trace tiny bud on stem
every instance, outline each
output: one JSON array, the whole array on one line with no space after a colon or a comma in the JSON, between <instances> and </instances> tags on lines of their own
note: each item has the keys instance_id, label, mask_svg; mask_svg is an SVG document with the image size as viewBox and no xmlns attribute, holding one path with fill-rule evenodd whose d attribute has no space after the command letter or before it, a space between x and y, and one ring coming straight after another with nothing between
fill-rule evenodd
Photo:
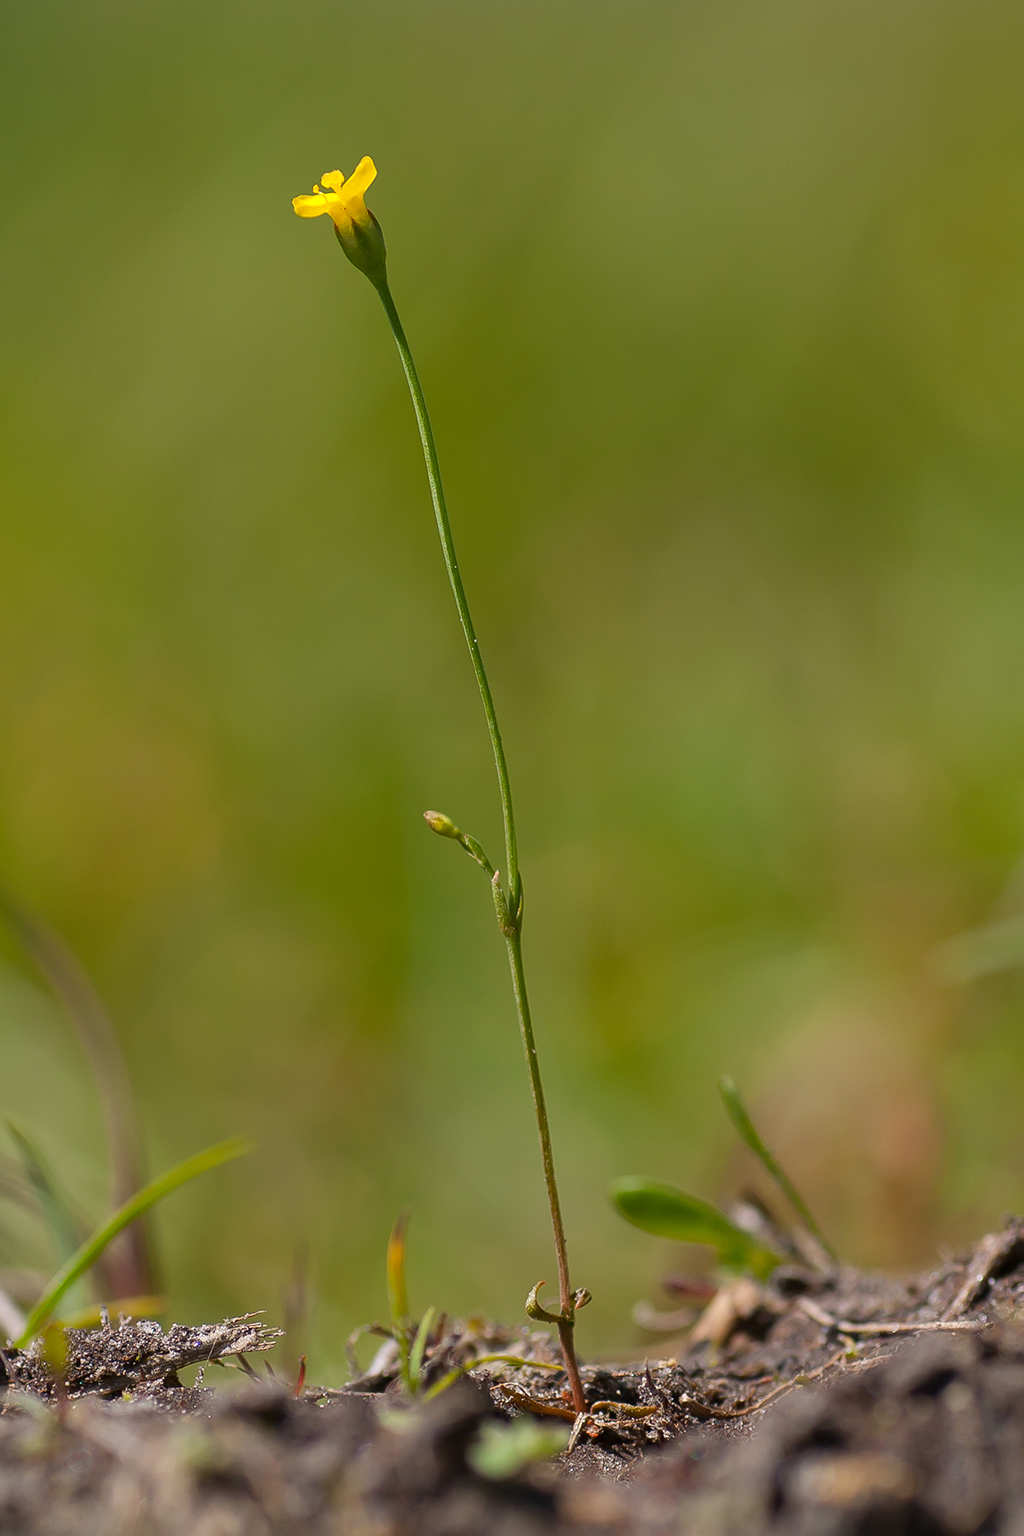
<instances>
[{"instance_id":1,"label":"tiny bud on stem","mask_svg":"<svg viewBox=\"0 0 1024 1536\"><path fill-rule=\"evenodd\" d=\"M459 839L459 830L451 820L451 819L442 813L434 811L425 811L423 816L429 827L438 835L453 839Z\"/></svg>"}]
</instances>

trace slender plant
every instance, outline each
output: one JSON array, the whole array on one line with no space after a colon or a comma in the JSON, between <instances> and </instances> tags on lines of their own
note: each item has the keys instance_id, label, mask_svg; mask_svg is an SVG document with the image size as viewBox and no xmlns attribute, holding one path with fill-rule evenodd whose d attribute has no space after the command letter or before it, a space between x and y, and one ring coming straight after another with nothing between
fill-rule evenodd
<instances>
[{"instance_id":1,"label":"slender plant","mask_svg":"<svg viewBox=\"0 0 1024 1536\"><path fill-rule=\"evenodd\" d=\"M353 265L367 277L378 293L395 339L413 405L437 527L447 572L486 717L500 793L504 832L505 884L476 839L461 831L447 816L437 812L424 813L429 826L438 834L458 842L483 870L490 881L498 923L507 948L515 1002L530 1080L554 1239L559 1287L559 1312L547 1312L538 1301L542 1281L533 1288L527 1301L528 1316L556 1325L574 1406L579 1413L587 1408L574 1345L575 1313L591 1299L588 1291L572 1287L546 1107L527 990L522 947L523 897L510 778L494 702L457 559L432 428L420 380L388 280L384 237L377 220L365 205L364 196L377 174L372 160L365 156L347 180L338 169L325 174L311 194L293 198L294 211L302 218L330 215L340 247Z\"/></svg>"}]
</instances>

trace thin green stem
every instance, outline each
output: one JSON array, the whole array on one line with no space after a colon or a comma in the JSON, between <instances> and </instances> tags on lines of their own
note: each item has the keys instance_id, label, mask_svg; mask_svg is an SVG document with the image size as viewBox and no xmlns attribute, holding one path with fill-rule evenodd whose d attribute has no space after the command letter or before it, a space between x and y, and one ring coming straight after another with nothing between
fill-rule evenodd
<instances>
[{"instance_id":1,"label":"thin green stem","mask_svg":"<svg viewBox=\"0 0 1024 1536\"><path fill-rule=\"evenodd\" d=\"M432 503L448 576L471 659L488 726L502 805L510 910L515 918L521 906L521 887L512 794L505 753L489 683L460 571L448 515L433 431L420 381L402 323L389 288L385 281L377 288L396 342L411 397L424 458Z\"/></svg>"},{"instance_id":2,"label":"thin green stem","mask_svg":"<svg viewBox=\"0 0 1024 1536\"><path fill-rule=\"evenodd\" d=\"M571 1287L568 1268L565 1236L555 1172L548 1118L527 990L520 934L505 938L522 1040L528 1068L532 1095L539 1132L544 1177L550 1208L557 1260L560 1304L563 1313L571 1310Z\"/></svg>"},{"instance_id":3,"label":"thin green stem","mask_svg":"<svg viewBox=\"0 0 1024 1536\"><path fill-rule=\"evenodd\" d=\"M571 1288L565 1234L556 1179L548 1119L524 972L521 937L523 908L511 787L503 744L489 684L462 579L448 515L434 437L423 392L407 338L388 285L384 280L376 284L395 339L413 404L437 526L449 579L473 666L489 729L502 806L507 867L508 898L506 903L497 875L493 881L499 923L506 941L519 1024L528 1067L554 1238L559 1285L560 1317L556 1320L569 1383L576 1411L584 1411L585 1401L574 1345L575 1310L579 1303ZM477 844L459 838L486 871L490 867Z\"/></svg>"},{"instance_id":4,"label":"thin green stem","mask_svg":"<svg viewBox=\"0 0 1024 1536\"><path fill-rule=\"evenodd\" d=\"M575 1300L572 1290L568 1265L567 1246L556 1178L547 1111L532 1022L523 961L521 931L518 925L514 931L505 935L521 1036L526 1057L540 1142L544 1176L550 1210L557 1264L561 1320L558 1327L570 1388L577 1411L584 1411L585 1401L574 1345Z\"/></svg>"}]
</instances>

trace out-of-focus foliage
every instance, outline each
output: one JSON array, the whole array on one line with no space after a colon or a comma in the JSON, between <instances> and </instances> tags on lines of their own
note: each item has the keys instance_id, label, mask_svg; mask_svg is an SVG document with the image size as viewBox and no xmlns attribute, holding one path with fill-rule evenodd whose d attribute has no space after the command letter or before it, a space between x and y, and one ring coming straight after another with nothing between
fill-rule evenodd
<instances>
[{"instance_id":1,"label":"out-of-focus foliage","mask_svg":"<svg viewBox=\"0 0 1024 1536\"><path fill-rule=\"evenodd\" d=\"M328 230L295 220L289 201L325 170L372 153L381 173L369 199L387 235L392 278L430 395L460 548L518 785L530 963L576 1277L595 1291L580 1348L628 1337L628 1304L650 1290L665 1255L605 1206L608 1178L636 1166L714 1197L749 1167L718 1111L716 1076L741 1077L757 1123L844 1255L869 1262L915 1262L1024 1200L1024 1035L1017 970L951 985L935 947L1020 909L1013 875L1024 848L1024 12L1010 0L832 3L326 0L10 0L0 21L0 877L67 937L97 981L126 1044L152 1167L240 1131L258 1141L257 1156L181 1195L160 1225L174 1310L183 1320L281 1304L299 1248L311 1252L311 1370L330 1372L349 1327L383 1313L385 1236L402 1204L416 1210L415 1292L512 1317L551 1262L532 1122L498 935L474 874L425 831L420 812L437 804L496 848L499 818L485 733L436 545L404 387L375 295L345 265ZM0 1106L30 1126L94 1219L104 1202L102 1132L78 1046L11 950L0 978ZM33 1238L4 1207L0 1267Z\"/></svg>"}]
</instances>

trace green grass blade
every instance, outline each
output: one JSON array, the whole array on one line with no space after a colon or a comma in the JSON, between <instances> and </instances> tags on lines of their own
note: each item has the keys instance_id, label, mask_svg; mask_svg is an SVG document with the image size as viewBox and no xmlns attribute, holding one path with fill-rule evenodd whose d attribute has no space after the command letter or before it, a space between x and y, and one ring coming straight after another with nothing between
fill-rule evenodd
<instances>
[{"instance_id":1,"label":"green grass blade","mask_svg":"<svg viewBox=\"0 0 1024 1536\"><path fill-rule=\"evenodd\" d=\"M414 1395L410 1371L410 1344L411 1334L406 1275L406 1232L410 1216L409 1211L402 1211L396 1220L389 1238L386 1256L386 1282L394 1337L399 1353L400 1376L408 1392Z\"/></svg>"},{"instance_id":2,"label":"green grass blade","mask_svg":"<svg viewBox=\"0 0 1024 1536\"><path fill-rule=\"evenodd\" d=\"M408 1373L411 1387L414 1395L418 1390L424 1355L428 1339L436 1318L436 1308L429 1306L420 1323L411 1350Z\"/></svg>"},{"instance_id":3,"label":"green grass blade","mask_svg":"<svg viewBox=\"0 0 1024 1536\"><path fill-rule=\"evenodd\" d=\"M78 960L61 938L0 887L0 918L5 918L22 946L65 1009L92 1067L103 1112L111 1169L111 1203L117 1206L126 1203L143 1185L143 1163L132 1090L119 1039L96 988ZM157 1269L145 1223L134 1225L104 1262L105 1282L116 1295L151 1293L159 1289Z\"/></svg>"},{"instance_id":4,"label":"green grass blade","mask_svg":"<svg viewBox=\"0 0 1024 1536\"><path fill-rule=\"evenodd\" d=\"M737 1087L730 1077L721 1077L719 1087L726 1109L741 1139L760 1161L799 1217L801 1222L834 1261L837 1257L810 1211L788 1176L761 1138L752 1121Z\"/></svg>"},{"instance_id":5,"label":"green grass blade","mask_svg":"<svg viewBox=\"0 0 1024 1536\"><path fill-rule=\"evenodd\" d=\"M125 1227L176 1189L193 1178L249 1151L250 1143L246 1137L236 1137L207 1148L149 1183L121 1207L70 1257L53 1278L27 1319L25 1330L15 1345L23 1349L50 1317L58 1304L75 1281L93 1265L109 1244Z\"/></svg>"},{"instance_id":6,"label":"green grass blade","mask_svg":"<svg viewBox=\"0 0 1024 1536\"><path fill-rule=\"evenodd\" d=\"M712 1205L670 1184L637 1177L625 1177L617 1180L610 1186L609 1195L612 1203L625 1220L651 1234L679 1241L705 1244L716 1249L720 1263L728 1267L749 1270L759 1278L765 1278L781 1261L779 1255L766 1248L730 1221Z\"/></svg>"},{"instance_id":7,"label":"green grass blade","mask_svg":"<svg viewBox=\"0 0 1024 1536\"><path fill-rule=\"evenodd\" d=\"M76 1213L69 1198L62 1189L40 1148L16 1121L5 1117L4 1125L18 1152L26 1181L32 1192L50 1233L58 1264L64 1264L78 1248L83 1240L83 1224Z\"/></svg>"},{"instance_id":8,"label":"green grass blade","mask_svg":"<svg viewBox=\"0 0 1024 1536\"><path fill-rule=\"evenodd\" d=\"M0 1197L38 1215L38 1202L31 1187L25 1179L23 1167L18 1160L4 1153L0 1153Z\"/></svg>"}]
</instances>

